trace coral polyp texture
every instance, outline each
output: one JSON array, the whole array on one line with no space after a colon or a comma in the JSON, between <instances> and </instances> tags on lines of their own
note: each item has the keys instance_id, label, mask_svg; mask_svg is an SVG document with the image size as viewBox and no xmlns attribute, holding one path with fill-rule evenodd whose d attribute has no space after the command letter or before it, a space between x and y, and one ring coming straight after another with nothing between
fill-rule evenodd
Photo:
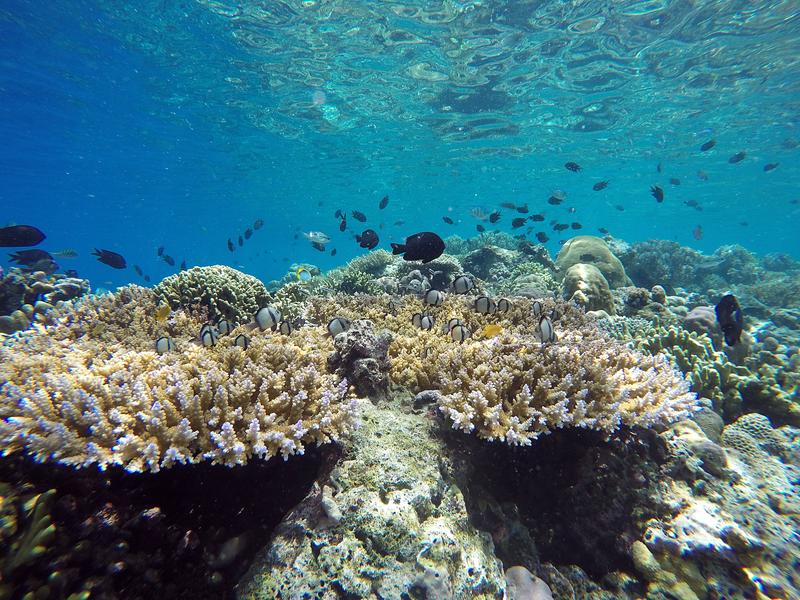
<instances>
[{"instance_id":1,"label":"coral polyp texture","mask_svg":"<svg viewBox=\"0 0 800 600\"><path fill-rule=\"evenodd\" d=\"M490 440L500 440L512 445L528 445L540 435L565 427L581 427L612 433L621 426L652 427L684 418L696 407L696 395L690 392L687 380L662 356L646 356L603 334L583 312L567 303L544 301L545 312L558 311L562 317L555 322L558 342L543 345L535 333L537 320L532 313L532 301L516 298L509 312L482 316L471 309L471 299L449 296L440 307L425 306L412 296L401 302L369 297L354 298L336 297L336 303L311 300L308 316L322 322L337 315L351 319L366 317L390 330L394 336L389 346L390 378L415 393L436 389L439 409L451 420L454 427ZM440 326L457 317L474 335L462 344L456 343ZM426 309L437 321L432 331L423 331L411 325L412 314Z\"/></svg>"},{"instance_id":2,"label":"coral polyp texture","mask_svg":"<svg viewBox=\"0 0 800 600\"><path fill-rule=\"evenodd\" d=\"M201 320L180 310L161 321L157 321L155 293L132 285L112 295L84 300L64 309L51 327L38 326L17 338L13 346L0 346L0 440L6 452L22 447L39 460L52 460L75 466L121 466L130 471L155 471L180 463L209 461L230 466L241 464L254 457L288 456L304 452L305 443L326 443L348 433L356 423L356 402L348 396L348 381L327 372L325 360L333 345L320 328L307 328L288 336L239 327L210 349L196 342ZM175 349L159 356L153 343L159 336L171 336ZM251 337L248 349L233 345L236 336L244 333Z\"/></svg>"}]
</instances>

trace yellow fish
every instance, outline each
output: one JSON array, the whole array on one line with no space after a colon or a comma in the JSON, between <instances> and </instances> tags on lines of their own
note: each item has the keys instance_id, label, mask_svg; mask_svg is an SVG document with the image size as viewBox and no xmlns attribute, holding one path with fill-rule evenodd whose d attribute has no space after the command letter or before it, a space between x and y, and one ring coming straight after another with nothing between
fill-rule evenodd
<instances>
[{"instance_id":1,"label":"yellow fish","mask_svg":"<svg viewBox=\"0 0 800 600\"><path fill-rule=\"evenodd\" d=\"M482 331L483 337L490 338L495 337L499 335L503 332L503 327L498 324L487 324Z\"/></svg>"},{"instance_id":2,"label":"yellow fish","mask_svg":"<svg viewBox=\"0 0 800 600\"><path fill-rule=\"evenodd\" d=\"M171 312L169 304L165 304L158 307L155 312L155 316L157 321L163 323L168 317Z\"/></svg>"}]
</instances>

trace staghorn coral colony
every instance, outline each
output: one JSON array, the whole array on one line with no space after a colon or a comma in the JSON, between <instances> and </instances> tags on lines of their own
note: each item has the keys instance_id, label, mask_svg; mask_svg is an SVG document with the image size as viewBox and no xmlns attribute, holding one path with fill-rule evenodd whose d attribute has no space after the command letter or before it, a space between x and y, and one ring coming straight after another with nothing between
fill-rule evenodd
<instances>
[{"instance_id":1,"label":"staghorn coral colony","mask_svg":"<svg viewBox=\"0 0 800 600\"><path fill-rule=\"evenodd\" d=\"M787 598L799 589L791 567L800 557L787 539L797 530L798 321L792 309L781 306L767 320L757 308L785 278L734 278L751 326L738 347L725 347L713 317L714 292L702 289L745 267L769 274L774 256L761 265L741 248L723 248L711 259L679 247L581 236L566 244L554 262L544 248L503 234L485 234L471 240L448 239L449 253L426 265L412 264L379 249L325 274L312 265L293 266L284 278L269 285L227 267L197 267L165 279L152 290L129 285L112 294L61 302L0 347L0 438L8 461L33 457L44 468L104 471L113 477L174 479L220 467L233 474L280 455L289 469L310 473L274 522L223 537L221 527L205 541L190 531L156 536L175 562L205 556L193 573L244 598L292 598L307 592L323 598L498 598L525 588L543 598ZM39 577L36 567L45 558L71 565L79 559L64 550L66 535L77 535L53 506L59 490L19 488L2 482L3 540L22 551L0 556L3 576L22 590L82 594L123 585L123 575L88 576L86 568L68 570L56 584ZM112 564L158 590L157 567L131 551ZM134 539L146 529L169 531L170 515L154 519L145 507L114 534ZM572 556L560 555L553 539L571 539ZM457 277L469 278L466 295L453 287ZM699 263L690 269L681 261L691 254Z\"/></svg>"}]
</instances>

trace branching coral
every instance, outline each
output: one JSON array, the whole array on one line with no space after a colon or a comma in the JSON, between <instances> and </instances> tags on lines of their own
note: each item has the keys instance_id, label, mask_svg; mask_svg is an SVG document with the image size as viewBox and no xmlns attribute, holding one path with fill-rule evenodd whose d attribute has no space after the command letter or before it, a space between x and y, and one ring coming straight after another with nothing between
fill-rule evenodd
<instances>
[{"instance_id":1,"label":"branching coral","mask_svg":"<svg viewBox=\"0 0 800 600\"><path fill-rule=\"evenodd\" d=\"M320 328L303 329L288 336L253 331L247 350L233 345L236 335L246 331L241 327L209 349L194 341L201 322L181 312L161 326L152 315L155 301L150 291L135 287L122 289L117 295L84 301L72 310L64 311L55 326L45 329L40 327L0 349L0 440L7 450L23 447L40 460L53 460L72 465L120 465L130 471L155 471L172 465L207 460L229 466L246 462L249 458L302 453L306 443L325 443L347 433L355 423L355 404L347 399L348 382L326 372L325 351L334 349ZM177 350L158 356L152 346L160 326L176 337Z\"/></svg>"}]
</instances>

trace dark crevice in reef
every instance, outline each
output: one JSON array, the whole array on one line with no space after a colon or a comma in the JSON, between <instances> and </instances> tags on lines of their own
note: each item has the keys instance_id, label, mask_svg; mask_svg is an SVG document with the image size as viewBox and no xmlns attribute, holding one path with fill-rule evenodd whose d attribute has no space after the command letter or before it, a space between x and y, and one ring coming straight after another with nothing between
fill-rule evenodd
<instances>
[{"instance_id":1,"label":"dark crevice in reef","mask_svg":"<svg viewBox=\"0 0 800 600\"><path fill-rule=\"evenodd\" d=\"M91 589L91 597L104 599L125 598L225 599L234 597L233 587L284 515L303 499L329 459L330 448L308 447L305 454L284 461L278 457L266 462L254 460L242 467L232 468L203 464L174 467L155 474L132 474L114 468L102 473L93 467L77 470L59 465L37 463L19 454L0 459L0 481L12 487L20 500L16 504L20 526L17 534L3 541L7 548L23 536L28 522L21 501L50 489L57 490L48 511L57 530L43 556L4 575L5 582L18 590L41 590L53 570L61 573L61 583L50 584L47 598L63 598L82 589ZM0 569L9 563L5 551L0 549Z\"/></svg>"},{"instance_id":2,"label":"dark crevice in reef","mask_svg":"<svg viewBox=\"0 0 800 600\"><path fill-rule=\"evenodd\" d=\"M498 556L506 568L516 565L525 566L534 572L540 563L550 563L557 566L578 565L598 582L609 572L618 570L634 572L627 547L638 537L642 513L656 513L651 496L658 477L658 463L663 461L663 449L657 437L649 432L621 432L608 442L597 432L578 430L560 430L536 440L530 447L516 448L497 442L485 442L453 432L447 434L461 468L455 470L466 475L466 481L461 481L473 525L492 534Z\"/></svg>"}]
</instances>

